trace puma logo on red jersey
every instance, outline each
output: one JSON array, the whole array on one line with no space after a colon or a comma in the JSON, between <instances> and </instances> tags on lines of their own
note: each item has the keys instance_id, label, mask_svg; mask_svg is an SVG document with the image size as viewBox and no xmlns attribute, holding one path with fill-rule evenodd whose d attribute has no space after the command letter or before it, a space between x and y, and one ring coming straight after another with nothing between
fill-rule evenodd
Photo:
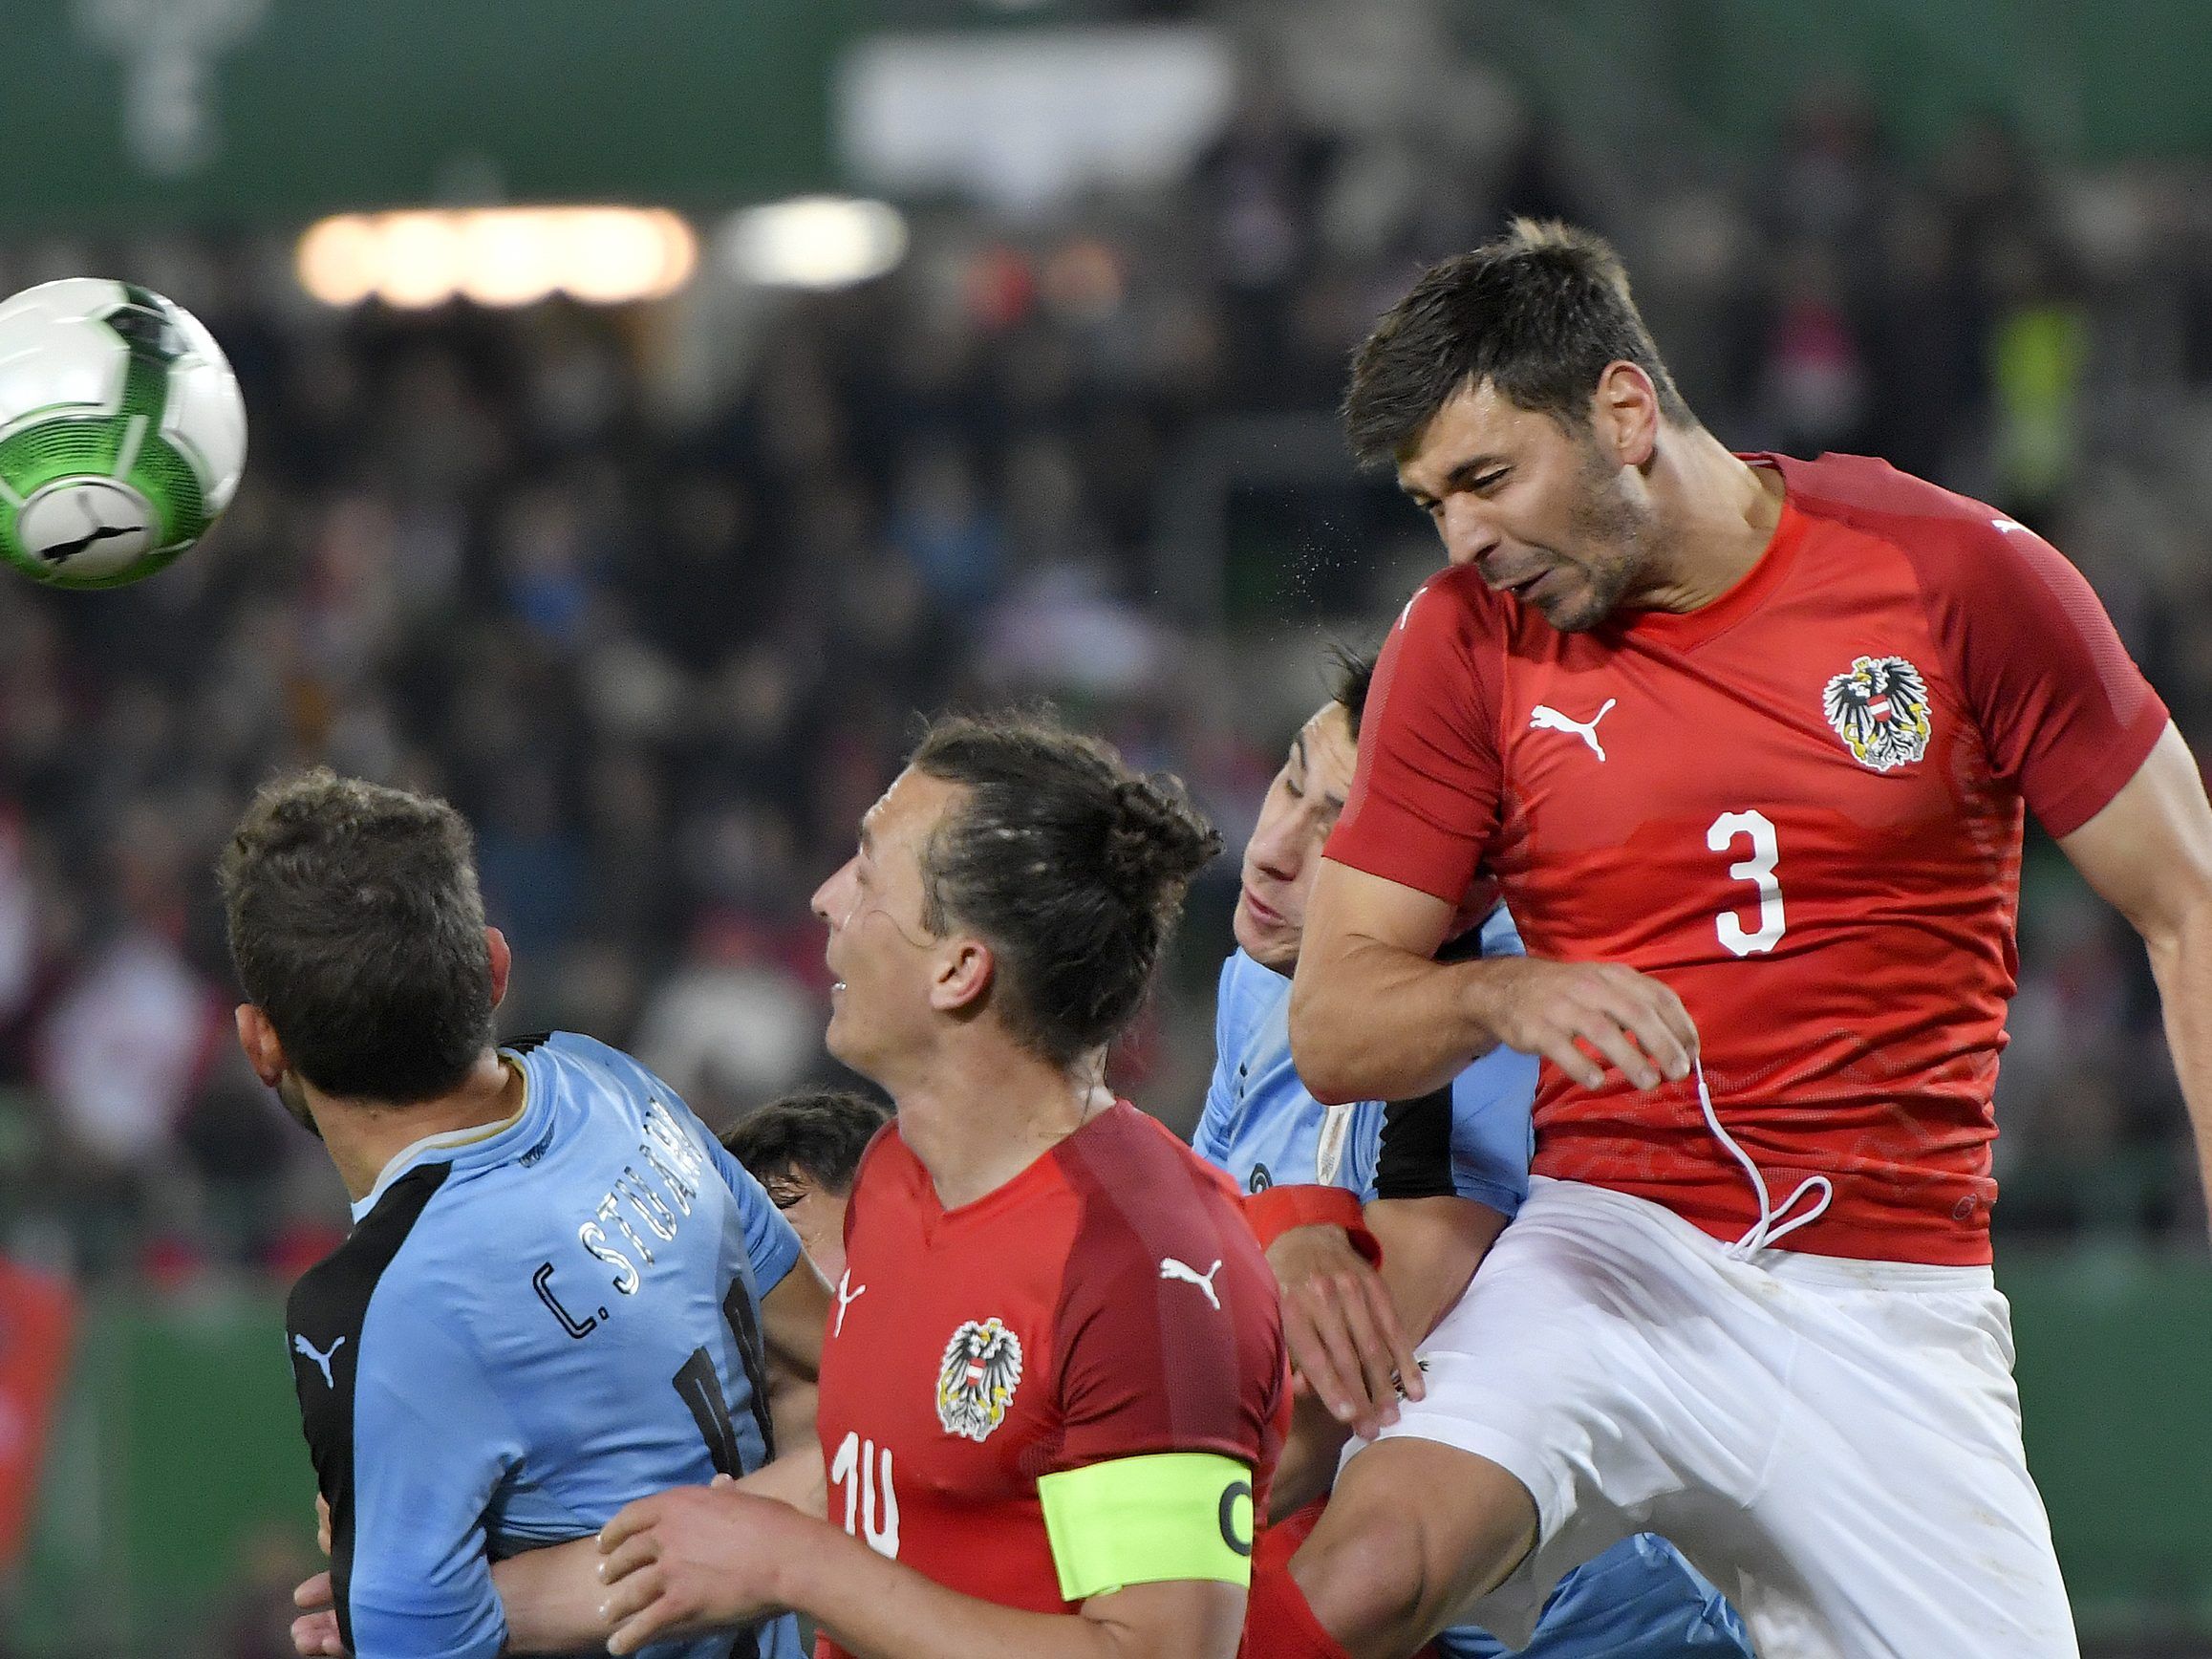
<instances>
[{"instance_id":1,"label":"puma logo on red jersey","mask_svg":"<svg viewBox=\"0 0 2212 1659\"><path fill-rule=\"evenodd\" d=\"M850 1273L848 1268L841 1277L836 1289L838 1307L833 1336L841 1336L845 1315L851 1303L865 1293L867 1287L865 1283L848 1289Z\"/></svg>"},{"instance_id":2,"label":"puma logo on red jersey","mask_svg":"<svg viewBox=\"0 0 2212 1659\"><path fill-rule=\"evenodd\" d=\"M1579 736L1602 764L1607 758L1597 735L1598 724L1616 704L1617 699L1608 698L1588 722L1578 722L1547 705L1536 705L1531 714L1530 730L1555 730Z\"/></svg>"},{"instance_id":3,"label":"puma logo on red jersey","mask_svg":"<svg viewBox=\"0 0 2212 1659\"><path fill-rule=\"evenodd\" d=\"M1220 1310L1221 1304L1212 1281L1224 1262L1217 1258L1204 1276L1182 1260L1169 1257L1160 1262L1160 1279L1185 1282L1199 1288L1215 1310Z\"/></svg>"}]
</instances>

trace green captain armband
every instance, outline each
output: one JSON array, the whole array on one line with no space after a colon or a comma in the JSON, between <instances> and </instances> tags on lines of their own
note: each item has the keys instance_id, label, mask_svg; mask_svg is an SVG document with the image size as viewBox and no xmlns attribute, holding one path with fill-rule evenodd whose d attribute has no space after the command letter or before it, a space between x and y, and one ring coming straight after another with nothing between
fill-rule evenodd
<instances>
[{"instance_id":1,"label":"green captain armband","mask_svg":"<svg viewBox=\"0 0 2212 1659\"><path fill-rule=\"evenodd\" d=\"M1226 1456L1193 1452L1137 1455L1043 1476L1037 1484L1062 1596L1071 1603L1132 1584L1181 1580L1202 1580L1249 1585L1254 1531L1253 1487L1249 1467Z\"/></svg>"}]
</instances>

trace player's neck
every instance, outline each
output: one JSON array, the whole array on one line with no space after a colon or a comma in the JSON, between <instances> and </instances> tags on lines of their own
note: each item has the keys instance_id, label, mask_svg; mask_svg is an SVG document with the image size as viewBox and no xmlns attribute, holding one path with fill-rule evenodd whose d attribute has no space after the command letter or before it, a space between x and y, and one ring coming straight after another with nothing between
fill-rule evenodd
<instances>
[{"instance_id":1,"label":"player's neck","mask_svg":"<svg viewBox=\"0 0 2212 1659\"><path fill-rule=\"evenodd\" d=\"M1652 483L1655 551L1651 575L1622 602L1635 608L1681 613L1694 612L1721 597L1757 564L1772 541L1781 515L1784 493L1780 473L1741 461L1702 427L1668 444Z\"/></svg>"},{"instance_id":2,"label":"player's neck","mask_svg":"<svg viewBox=\"0 0 2212 1659\"><path fill-rule=\"evenodd\" d=\"M523 1107L526 1087L521 1071L505 1064L496 1052L486 1049L460 1088L428 1101L398 1106L336 1099L307 1087L308 1102L318 1129L353 1201L366 1197L392 1160L411 1146L427 1137L497 1124L515 1115Z\"/></svg>"},{"instance_id":3,"label":"player's neck","mask_svg":"<svg viewBox=\"0 0 2212 1659\"><path fill-rule=\"evenodd\" d=\"M945 1056L930 1076L891 1088L902 1139L928 1171L940 1204L949 1210L972 1203L1007 1183L1114 1100L1103 1084L1102 1067L1087 1066L1076 1076L1010 1045L995 1044Z\"/></svg>"}]
</instances>

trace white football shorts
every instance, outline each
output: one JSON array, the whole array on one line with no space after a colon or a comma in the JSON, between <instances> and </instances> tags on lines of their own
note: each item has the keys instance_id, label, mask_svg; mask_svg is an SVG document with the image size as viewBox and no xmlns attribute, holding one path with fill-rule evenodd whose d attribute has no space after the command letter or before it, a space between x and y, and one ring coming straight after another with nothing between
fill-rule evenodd
<instances>
[{"instance_id":1,"label":"white football shorts","mask_svg":"<svg viewBox=\"0 0 2212 1659\"><path fill-rule=\"evenodd\" d=\"M1638 1531L1664 1535L1736 1603L1761 1653L1782 1659L2073 1659L2077 1644L2043 1504L2025 1465L2008 1305L1986 1269L1859 1261L1767 1249L1747 1260L1658 1205L1599 1187L1539 1178L1462 1298L1421 1347L1428 1391L1385 1434L1434 1440L1493 1460L1529 1488L1540 1516L1538 1545L1506 1583L1455 1616L1525 1643L1547 1595L1565 1572Z\"/></svg>"}]
</instances>

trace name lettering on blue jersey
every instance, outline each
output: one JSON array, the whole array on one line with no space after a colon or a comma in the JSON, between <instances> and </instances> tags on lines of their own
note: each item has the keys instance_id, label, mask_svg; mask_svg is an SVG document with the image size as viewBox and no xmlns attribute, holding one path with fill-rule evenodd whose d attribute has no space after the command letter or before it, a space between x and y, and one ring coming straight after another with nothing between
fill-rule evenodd
<instances>
[{"instance_id":1,"label":"name lettering on blue jersey","mask_svg":"<svg viewBox=\"0 0 2212 1659\"><path fill-rule=\"evenodd\" d=\"M571 1338L580 1339L598 1327L601 1319L608 1317L608 1309L601 1307L596 1316L589 1315L579 1323L561 1303L549 1286L555 1271L553 1263L548 1261L541 1264L531 1279L533 1290Z\"/></svg>"},{"instance_id":2,"label":"name lettering on blue jersey","mask_svg":"<svg viewBox=\"0 0 2212 1659\"><path fill-rule=\"evenodd\" d=\"M562 1034L507 1050L527 1083L524 1112L490 1135L425 1145L380 1179L350 1239L293 1288L285 1335L309 1449L333 1516L333 1588L342 1634L352 1651L383 1659L499 1659L509 1636L489 1566L521 1551L590 1536L625 1504L660 1490L760 1469L775 1453L758 1304L800 1260L799 1240L770 1200L675 1095L628 1057L581 1036ZM654 1659L802 1659L795 1623L784 1615L749 1628L655 1644Z\"/></svg>"},{"instance_id":3,"label":"name lettering on blue jersey","mask_svg":"<svg viewBox=\"0 0 2212 1659\"><path fill-rule=\"evenodd\" d=\"M635 1295L643 1282L638 1262L650 1267L655 1261L654 1250L623 1213L625 1203L663 1244L675 1241L678 1221L691 1215L706 1172L705 1159L664 1105L656 1099L649 1102L638 1156L665 1192L655 1189L634 1165L625 1165L620 1175L593 1211L594 1219L579 1225L578 1240L592 1257L615 1270L612 1282L620 1295ZM631 1246L630 1255L611 1243L607 1230L610 1223Z\"/></svg>"},{"instance_id":4,"label":"name lettering on blue jersey","mask_svg":"<svg viewBox=\"0 0 2212 1659\"><path fill-rule=\"evenodd\" d=\"M661 1241L667 1242L675 1240L678 1217L671 1207L647 1186L633 1168L626 1166L613 1190L628 1201L631 1207Z\"/></svg>"},{"instance_id":5,"label":"name lettering on blue jersey","mask_svg":"<svg viewBox=\"0 0 2212 1659\"><path fill-rule=\"evenodd\" d=\"M698 1191L672 1164L657 1153L652 1142L648 1142L641 1150L641 1154L649 1169L659 1177L678 1211L687 1217L691 1212Z\"/></svg>"}]
</instances>

